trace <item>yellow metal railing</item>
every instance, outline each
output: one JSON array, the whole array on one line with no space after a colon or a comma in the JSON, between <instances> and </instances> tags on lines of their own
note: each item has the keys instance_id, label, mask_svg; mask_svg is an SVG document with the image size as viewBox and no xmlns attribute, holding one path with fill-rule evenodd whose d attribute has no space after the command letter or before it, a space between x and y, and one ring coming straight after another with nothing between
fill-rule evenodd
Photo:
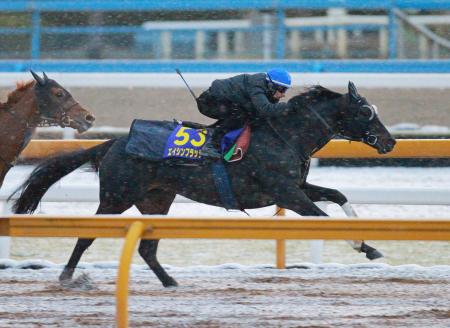
<instances>
[{"instance_id":1,"label":"yellow metal railing","mask_svg":"<svg viewBox=\"0 0 450 328\"><path fill-rule=\"evenodd\" d=\"M135 217L104 215L78 216L41 215L12 215L0 219L0 235L7 235L17 237L71 237L94 238L109 238L126 237L126 228L136 221L142 222L146 229L141 236L145 239L180 238L244 239L361 239L384 240L450 240L450 220L444 219L395 219L391 218L381 219L339 218L309 217L293 218L289 217L267 218L262 217L248 218L235 218L231 217L217 218L160 217L150 216Z\"/></svg>"},{"instance_id":2,"label":"yellow metal railing","mask_svg":"<svg viewBox=\"0 0 450 328\"><path fill-rule=\"evenodd\" d=\"M139 217L111 216L69 216L65 217L45 215L14 215L7 217L0 217L0 236L25 237L66 237L97 238L126 237L119 266L116 291L116 298L117 324L119 328L128 327L128 292L129 274L132 256L138 239L188 238L229 239L360 239L383 240L450 240L450 219L399 219L323 218L312 217L288 218L186 218L143 216Z\"/></svg>"},{"instance_id":3,"label":"yellow metal railing","mask_svg":"<svg viewBox=\"0 0 450 328\"><path fill-rule=\"evenodd\" d=\"M118 327L128 327L128 296L129 274L132 258L138 239L140 239L144 231L145 226L141 221L136 221L131 224L126 237L121 256L117 280L116 293L116 319Z\"/></svg>"},{"instance_id":4,"label":"yellow metal railing","mask_svg":"<svg viewBox=\"0 0 450 328\"><path fill-rule=\"evenodd\" d=\"M316 153L313 157L320 158L450 158L450 139L399 139L393 151L388 154L382 155L378 154L373 148L359 142L351 142L343 140L332 140L321 150ZM32 140L22 153L20 158L40 158L64 151L70 151L89 148L105 141L106 140L86 140L76 139L74 140Z\"/></svg>"}]
</instances>

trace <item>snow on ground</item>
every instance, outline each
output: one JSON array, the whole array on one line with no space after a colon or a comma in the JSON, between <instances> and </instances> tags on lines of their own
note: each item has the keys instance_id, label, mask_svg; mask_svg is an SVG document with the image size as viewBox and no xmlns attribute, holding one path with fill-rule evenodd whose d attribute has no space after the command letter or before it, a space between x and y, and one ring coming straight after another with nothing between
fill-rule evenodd
<instances>
[{"instance_id":1,"label":"snow on ground","mask_svg":"<svg viewBox=\"0 0 450 328\"><path fill-rule=\"evenodd\" d=\"M393 266L382 264L369 264L347 265L335 264L313 265L305 262L287 270L277 270L269 265L245 266L238 264L225 264L218 266L166 267L170 275L177 279L180 286L176 288L164 288L145 266L134 265L131 276L129 306L130 327L387 327L450 327L450 296L448 287L450 283L450 266L423 267L415 265ZM37 261L27 262L2 261L2 265L11 267L0 271L0 327L114 327L115 302L114 298L116 267L110 263L96 264L85 264L82 270L90 276L93 287L90 291L62 289L56 281L61 267ZM45 266L41 270L24 269L31 264Z\"/></svg>"},{"instance_id":2,"label":"snow on ground","mask_svg":"<svg viewBox=\"0 0 450 328\"><path fill-rule=\"evenodd\" d=\"M273 241L237 240L162 240L159 249L159 258L171 276L177 280L180 286L176 288L164 288L139 257L135 255L130 281L130 327L247 327L251 326L288 327L450 327L450 246L448 242L370 241L387 256L373 264L341 241L326 241L321 266L309 263L309 245L307 241L288 241L287 246L287 262L291 269L277 270L273 268L275 258ZM94 288L88 291L63 289L57 282L57 278L74 245L75 239L61 238L14 238L12 244L12 260L0 260L0 317L0 327L114 327L115 300L114 296L117 264L123 240L98 239L85 254L75 276L87 272ZM316 184L337 188L345 186L359 186L428 187L447 188L450 184L450 168L320 168L312 168L309 181ZM448 217L450 206L406 206L356 205L359 216L373 217ZM188 204L175 204L169 215L231 216L244 215L236 212L229 213L217 207ZM47 204L42 205L39 211L49 213L93 214L97 204ZM82 183L97 179L90 173L75 172L62 183ZM22 180L30 168L18 168L15 174L6 176L9 182ZM273 207L250 211L250 215L273 215ZM343 215L339 208L330 205L329 214ZM130 209L127 214L139 215L135 209Z\"/></svg>"}]
</instances>

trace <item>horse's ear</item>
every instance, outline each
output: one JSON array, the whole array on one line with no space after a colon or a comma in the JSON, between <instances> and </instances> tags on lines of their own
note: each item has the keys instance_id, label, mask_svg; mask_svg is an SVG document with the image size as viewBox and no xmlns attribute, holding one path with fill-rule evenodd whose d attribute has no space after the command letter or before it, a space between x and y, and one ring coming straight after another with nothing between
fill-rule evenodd
<instances>
[{"instance_id":1,"label":"horse's ear","mask_svg":"<svg viewBox=\"0 0 450 328\"><path fill-rule=\"evenodd\" d=\"M44 81L45 83L49 80L45 72L43 72Z\"/></svg>"},{"instance_id":2,"label":"horse's ear","mask_svg":"<svg viewBox=\"0 0 450 328\"><path fill-rule=\"evenodd\" d=\"M356 87L352 81L349 81L348 86L348 92L351 100L357 101L361 98L356 88Z\"/></svg>"},{"instance_id":3,"label":"horse's ear","mask_svg":"<svg viewBox=\"0 0 450 328\"><path fill-rule=\"evenodd\" d=\"M45 85L46 81L45 81L38 75L33 71L31 69L30 72L33 76L34 78L38 83L38 84L42 86ZM45 72L44 75L45 77Z\"/></svg>"}]
</instances>

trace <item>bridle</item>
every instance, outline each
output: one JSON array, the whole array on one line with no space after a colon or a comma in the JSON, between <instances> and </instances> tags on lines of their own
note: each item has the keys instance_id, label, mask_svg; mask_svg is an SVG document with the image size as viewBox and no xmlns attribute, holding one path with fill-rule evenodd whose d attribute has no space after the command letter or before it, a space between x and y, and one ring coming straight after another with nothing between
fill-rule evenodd
<instances>
[{"instance_id":1,"label":"bridle","mask_svg":"<svg viewBox=\"0 0 450 328\"><path fill-rule=\"evenodd\" d=\"M54 126L69 127L73 120L67 113L71 110L70 109L79 104L79 103L72 99L71 101L66 101L60 108L62 109L57 112L61 114L59 118L55 117L50 117L44 114L46 110L42 110L44 105L39 100L38 94L35 89L35 95L37 103L39 114L40 112L38 124L32 124L27 120L20 117L14 111L9 108L5 108L6 112L15 118L20 124L24 125L26 130L37 127L49 127ZM3 162L8 170L14 166L16 159L11 162L9 162L0 155L0 161ZM23 143L26 144L26 141Z\"/></svg>"},{"instance_id":2,"label":"bridle","mask_svg":"<svg viewBox=\"0 0 450 328\"><path fill-rule=\"evenodd\" d=\"M42 127L49 127L54 126L69 127L73 120L67 113L75 106L80 104L77 101L73 100L69 102L65 102L60 111L59 110L60 115L59 120L56 116L54 117L50 117L45 115L45 110L42 109L45 105L40 102L38 94L35 90L36 101L37 99L38 110L40 114L38 124L32 125L29 121L17 116L15 112L8 108L5 108L7 112L27 128Z\"/></svg>"},{"instance_id":3,"label":"bridle","mask_svg":"<svg viewBox=\"0 0 450 328\"><path fill-rule=\"evenodd\" d=\"M63 103L58 102L56 103L52 103L52 107L56 106L60 109L58 111L54 110L53 113L48 113L48 104L45 98L49 91L46 93L42 93L42 91L38 89L43 87L38 80L34 87L37 105L40 116L39 115L40 120L37 126L39 127L60 126L64 128L69 126L73 120L67 113L75 106L80 104L72 98L68 99ZM44 77L47 79L44 81L44 85L47 89L49 81L54 81L48 79L44 72ZM59 119L56 115L51 117L49 114L60 114Z\"/></svg>"},{"instance_id":4,"label":"bridle","mask_svg":"<svg viewBox=\"0 0 450 328\"><path fill-rule=\"evenodd\" d=\"M62 114L61 115L58 120L56 117L50 117L43 115L45 114L40 115L40 121L37 126L38 127L47 127L54 126L69 127L73 119L67 114L70 110L72 108L77 105L79 105L79 103L75 101L72 101L72 102L61 107L63 109L58 112ZM38 103L38 108L40 113L43 113L40 109Z\"/></svg>"},{"instance_id":5,"label":"bridle","mask_svg":"<svg viewBox=\"0 0 450 328\"><path fill-rule=\"evenodd\" d=\"M270 120L267 120L268 124L272 130L273 130L280 140L282 140L284 144L286 144L291 152L296 155L299 159L303 161L308 161L310 157L306 155L304 151L297 152L297 151L294 146L291 145L288 140L285 139L272 123ZM312 106L308 104L304 104L306 108L314 114L314 115L319 121L326 129L327 131L332 133L333 136L337 133L332 128L326 121ZM310 153L314 153L319 149L315 149ZM320 145L321 143L322 142L317 143ZM324 137L324 139L326 138L328 137Z\"/></svg>"},{"instance_id":6,"label":"bridle","mask_svg":"<svg viewBox=\"0 0 450 328\"><path fill-rule=\"evenodd\" d=\"M338 123L339 128L339 132L336 132L328 123L312 106L308 104L303 104L318 120L327 131L333 135L338 135L342 138L346 140L353 141L361 141L373 146L378 142L378 137L372 134L367 130L366 135L360 138L355 138L347 137L343 134L344 129L341 122ZM272 123L270 120L267 120L268 124L282 142L288 146L289 150L297 156L301 160L306 161L310 158L303 152L298 153L294 146L291 145L288 140L285 139ZM370 105L366 104L361 106L369 109L371 113L368 122L372 121L375 117L377 113L377 107L374 105ZM319 146L311 152L313 154L318 150ZM362 102L361 98L358 102ZM318 143L320 146L321 142Z\"/></svg>"},{"instance_id":7,"label":"bridle","mask_svg":"<svg viewBox=\"0 0 450 328\"><path fill-rule=\"evenodd\" d=\"M344 129L341 122L338 123L338 124L340 132L339 135L342 139L352 141L360 141L368 144L372 146L376 145L378 141L378 136L371 134L370 131L366 131L365 135L360 138L354 138L345 136L343 132L345 130ZM372 121L375 118L378 111L377 107L374 105L365 104L360 107L362 108L366 108L370 111L370 115L368 119L367 120L368 123ZM362 100L361 97L358 101L359 104Z\"/></svg>"}]
</instances>

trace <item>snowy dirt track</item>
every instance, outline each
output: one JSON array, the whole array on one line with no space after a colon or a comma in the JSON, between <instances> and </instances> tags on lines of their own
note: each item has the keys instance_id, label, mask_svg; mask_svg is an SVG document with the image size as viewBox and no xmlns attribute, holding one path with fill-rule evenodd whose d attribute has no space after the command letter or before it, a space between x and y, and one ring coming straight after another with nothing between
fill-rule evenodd
<instances>
[{"instance_id":1,"label":"snowy dirt track","mask_svg":"<svg viewBox=\"0 0 450 328\"><path fill-rule=\"evenodd\" d=\"M306 263L308 259L308 241L288 241L288 270L274 270L274 241L218 240L161 240L160 260L169 273L180 285L176 288L165 288L135 253L130 279L129 313L130 327L416 327L450 327L450 260L449 243L444 241L369 241L386 255L376 263L370 262L342 241L326 241L322 265ZM88 273L92 290L66 290L59 285L58 277L73 248L76 239L50 238L12 238L11 260L0 260L0 328L45 327L115 327L115 296L117 265L123 240L99 240L87 251L74 276ZM450 184L450 168L374 168L356 169L334 168L312 168L311 183L334 187L350 186L445 187ZM361 204L355 208L362 217L448 217L450 206L423 206L367 205ZM41 213L93 214L97 204L54 204L48 203L39 208ZM217 208L186 204L176 204L171 211L171 215L225 216L226 212ZM64 182L92 180L92 173L77 173ZM273 215L273 209L264 209L250 214ZM340 210L330 206L330 214L340 215ZM134 215L137 210L129 209L129 213Z\"/></svg>"},{"instance_id":2,"label":"snowy dirt track","mask_svg":"<svg viewBox=\"0 0 450 328\"><path fill-rule=\"evenodd\" d=\"M450 327L450 266L423 267L415 265L391 266L384 264L362 264L348 265L330 264L322 265L302 264L286 270L277 270L270 266L242 266L234 263L220 266L178 267L166 267L169 273L177 279L181 286L174 288L164 288L146 267L138 265L133 266L130 282L129 315L130 327L384 327ZM0 271L0 327L113 327L115 323L115 287L116 267L112 264L95 265L87 264L82 271L88 274L93 288L89 290L64 290L56 281L61 267L50 264L39 270L23 269L29 262L4 261L2 265L10 267Z\"/></svg>"}]
</instances>

